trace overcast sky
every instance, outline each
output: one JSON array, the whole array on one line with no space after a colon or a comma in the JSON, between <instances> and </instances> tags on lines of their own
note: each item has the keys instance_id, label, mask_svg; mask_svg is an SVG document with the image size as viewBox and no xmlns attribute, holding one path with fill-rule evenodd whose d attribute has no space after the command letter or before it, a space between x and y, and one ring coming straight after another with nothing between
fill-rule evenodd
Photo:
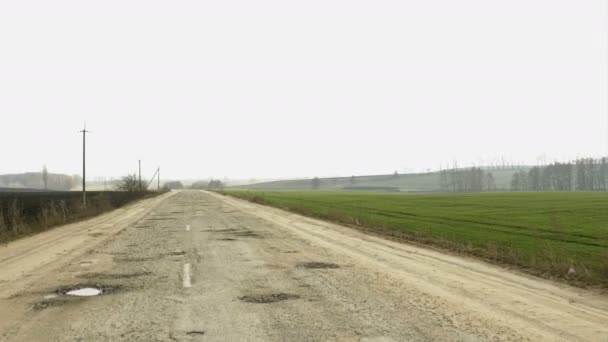
<instances>
[{"instance_id":1,"label":"overcast sky","mask_svg":"<svg viewBox=\"0 0 608 342\"><path fill-rule=\"evenodd\" d=\"M0 1L0 174L40 170L45 163L51 172L81 174L81 136L77 133L85 121L93 132L88 139L88 176L120 176L136 170L138 158L143 160L144 174L150 176L160 164L164 176L173 178L242 177L344 176L433 169L457 159L462 166L502 157L534 164L543 153L548 159L604 155L607 148L608 13L606 0L527 0L523 1L417 0L199 1L33 1Z\"/></svg>"}]
</instances>

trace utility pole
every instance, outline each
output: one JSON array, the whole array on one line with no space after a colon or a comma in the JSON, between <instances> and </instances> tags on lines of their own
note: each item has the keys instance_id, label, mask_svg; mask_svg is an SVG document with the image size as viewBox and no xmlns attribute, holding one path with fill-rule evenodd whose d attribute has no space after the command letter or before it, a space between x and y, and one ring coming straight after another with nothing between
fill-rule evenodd
<instances>
[{"instance_id":1,"label":"utility pole","mask_svg":"<svg viewBox=\"0 0 608 342\"><path fill-rule=\"evenodd\" d=\"M147 184L146 187L146 192L147 190L152 182L153 182L155 177L157 177L158 190L159 189L160 191L160 168L159 166L150 180Z\"/></svg>"},{"instance_id":2,"label":"utility pole","mask_svg":"<svg viewBox=\"0 0 608 342\"><path fill-rule=\"evenodd\" d=\"M86 210L87 205L86 200L86 133L90 133L91 132L86 130L86 122L83 129L81 132L83 136L83 170L82 184L83 192L83 205Z\"/></svg>"},{"instance_id":3,"label":"utility pole","mask_svg":"<svg viewBox=\"0 0 608 342\"><path fill-rule=\"evenodd\" d=\"M139 162L139 188L140 192L142 189L141 174L141 160L137 161Z\"/></svg>"}]
</instances>

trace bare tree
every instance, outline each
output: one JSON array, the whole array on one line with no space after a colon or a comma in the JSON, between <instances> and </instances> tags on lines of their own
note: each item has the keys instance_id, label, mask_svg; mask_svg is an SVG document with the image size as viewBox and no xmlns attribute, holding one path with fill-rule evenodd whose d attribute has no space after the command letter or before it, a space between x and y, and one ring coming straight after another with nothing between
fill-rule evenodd
<instances>
[{"instance_id":1,"label":"bare tree","mask_svg":"<svg viewBox=\"0 0 608 342\"><path fill-rule=\"evenodd\" d=\"M314 177L311 181L311 185L312 189L316 189L315 190L319 188L320 186L320 181L318 177Z\"/></svg>"},{"instance_id":2,"label":"bare tree","mask_svg":"<svg viewBox=\"0 0 608 342\"><path fill-rule=\"evenodd\" d=\"M46 165L43 166L42 175L42 180L44 185L44 189L47 190L48 190L48 184L49 176L48 172L47 167Z\"/></svg>"},{"instance_id":3,"label":"bare tree","mask_svg":"<svg viewBox=\"0 0 608 342\"><path fill-rule=\"evenodd\" d=\"M134 192L142 192L146 190L144 185L148 183L144 180L142 180L141 184L145 184L141 186L138 178L134 173L133 175L129 175L122 178L120 182L117 184L117 188L119 191Z\"/></svg>"},{"instance_id":4,"label":"bare tree","mask_svg":"<svg viewBox=\"0 0 608 342\"><path fill-rule=\"evenodd\" d=\"M222 181L218 180L210 180L210 181L208 184L207 188L211 190L212 189L223 189L225 185Z\"/></svg>"}]
</instances>

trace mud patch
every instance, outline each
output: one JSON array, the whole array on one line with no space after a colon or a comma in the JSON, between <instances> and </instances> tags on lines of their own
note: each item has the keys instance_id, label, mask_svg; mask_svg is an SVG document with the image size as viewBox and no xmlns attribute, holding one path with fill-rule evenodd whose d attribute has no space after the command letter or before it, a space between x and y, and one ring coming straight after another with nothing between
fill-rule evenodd
<instances>
[{"instance_id":1,"label":"mud patch","mask_svg":"<svg viewBox=\"0 0 608 342\"><path fill-rule=\"evenodd\" d=\"M203 232L222 233L236 232L243 231L239 229L230 228L226 229L202 229L199 231Z\"/></svg>"},{"instance_id":2,"label":"mud patch","mask_svg":"<svg viewBox=\"0 0 608 342\"><path fill-rule=\"evenodd\" d=\"M184 251L174 251L166 253L166 255L173 256L183 256L187 253Z\"/></svg>"},{"instance_id":3,"label":"mud patch","mask_svg":"<svg viewBox=\"0 0 608 342\"><path fill-rule=\"evenodd\" d=\"M149 261L154 259L156 258L146 257L125 257L123 258L114 258L114 261L117 262L140 262Z\"/></svg>"},{"instance_id":4,"label":"mud patch","mask_svg":"<svg viewBox=\"0 0 608 342\"><path fill-rule=\"evenodd\" d=\"M248 237L261 238L263 237L259 234L252 231L236 231L238 232L234 232L233 234L238 237Z\"/></svg>"},{"instance_id":5,"label":"mud patch","mask_svg":"<svg viewBox=\"0 0 608 342\"><path fill-rule=\"evenodd\" d=\"M46 309L50 307L54 307L61 306L68 303L70 301L62 300L42 300L44 301L37 302L33 304L33 310L38 311Z\"/></svg>"},{"instance_id":6,"label":"mud patch","mask_svg":"<svg viewBox=\"0 0 608 342\"><path fill-rule=\"evenodd\" d=\"M273 303L282 301L295 299L299 299L300 297L299 295L283 293L275 293L273 294L249 295L238 297L238 299L244 302L249 303L265 304L269 303Z\"/></svg>"},{"instance_id":7,"label":"mud patch","mask_svg":"<svg viewBox=\"0 0 608 342\"><path fill-rule=\"evenodd\" d=\"M306 262L304 263L300 263L296 266L299 268L316 269L333 269L340 268L340 266L336 264L332 263L318 262Z\"/></svg>"},{"instance_id":8,"label":"mud patch","mask_svg":"<svg viewBox=\"0 0 608 342\"><path fill-rule=\"evenodd\" d=\"M195 331L189 331L185 333L188 335L203 335L206 333L203 331L193 330Z\"/></svg>"}]
</instances>

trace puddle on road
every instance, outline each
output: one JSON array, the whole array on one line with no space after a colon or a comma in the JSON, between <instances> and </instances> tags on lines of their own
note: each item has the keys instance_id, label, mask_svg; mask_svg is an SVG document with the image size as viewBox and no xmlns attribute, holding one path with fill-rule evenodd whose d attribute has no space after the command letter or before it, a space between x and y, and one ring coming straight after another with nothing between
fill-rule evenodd
<instances>
[{"instance_id":1,"label":"puddle on road","mask_svg":"<svg viewBox=\"0 0 608 342\"><path fill-rule=\"evenodd\" d=\"M86 288L77 289L66 292L66 295L82 297L96 296L101 294L103 291L99 289L90 287L86 287Z\"/></svg>"},{"instance_id":2,"label":"puddle on road","mask_svg":"<svg viewBox=\"0 0 608 342\"><path fill-rule=\"evenodd\" d=\"M55 291L54 293L61 296L62 295L72 296L79 297L85 297L109 294L117 291L121 289L121 285L114 285L110 286L106 285L90 284L84 284L76 285L68 287L61 288Z\"/></svg>"},{"instance_id":3,"label":"puddle on road","mask_svg":"<svg viewBox=\"0 0 608 342\"><path fill-rule=\"evenodd\" d=\"M108 295L121 289L121 286L96 285L88 284L84 284L78 285L60 288L49 294L45 295L41 301L33 303L33 310L43 310L52 307L56 307L78 302L82 299L89 297Z\"/></svg>"}]
</instances>

